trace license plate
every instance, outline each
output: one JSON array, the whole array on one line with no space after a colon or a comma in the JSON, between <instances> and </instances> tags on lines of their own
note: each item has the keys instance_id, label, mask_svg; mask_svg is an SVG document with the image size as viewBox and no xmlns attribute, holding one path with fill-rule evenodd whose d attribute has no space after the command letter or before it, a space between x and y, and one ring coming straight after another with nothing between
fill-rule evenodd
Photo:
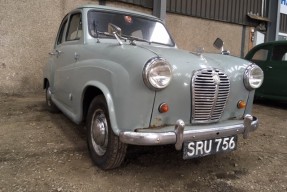
<instances>
[{"instance_id":1,"label":"license plate","mask_svg":"<svg viewBox=\"0 0 287 192\"><path fill-rule=\"evenodd\" d=\"M183 155L183 159L189 159L204 156L222 152L229 152L235 150L237 146L237 136L230 136L232 137L228 137L213 139L201 141L198 141L184 142Z\"/></svg>"}]
</instances>

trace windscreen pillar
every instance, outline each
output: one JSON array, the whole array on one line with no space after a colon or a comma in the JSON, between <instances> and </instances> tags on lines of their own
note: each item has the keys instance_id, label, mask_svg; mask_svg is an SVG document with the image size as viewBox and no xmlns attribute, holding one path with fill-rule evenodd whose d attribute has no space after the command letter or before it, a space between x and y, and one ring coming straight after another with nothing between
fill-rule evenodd
<instances>
[{"instance_id":1,"label":"windscreen pillar","mask_svg":"<svg viewBox=\"0 0 287 192\"><path fill-rule=\"evenodd\" d=\"M166 0L153 0L153 15L159 18L165 22L166 16Z\"/></svg>"}]
</instances>

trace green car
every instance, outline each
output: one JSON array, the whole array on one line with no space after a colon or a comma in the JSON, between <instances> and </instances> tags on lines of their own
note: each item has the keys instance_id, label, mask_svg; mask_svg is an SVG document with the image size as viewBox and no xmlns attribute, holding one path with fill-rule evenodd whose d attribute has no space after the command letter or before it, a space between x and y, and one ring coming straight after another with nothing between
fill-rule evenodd
<instances>
[{"instance_id":1,"label":"green car","mask_svg":"<svg viewBox=\"0 0 287 192\"><path fill-rule=\"evenodd\" d=\"M246 56L245 59L249 60L259 65L264 72L264 80L262 86L256 90L255 96L259 98L263 98L281 101L287 101L287 77L285 73L287 70L287 41L276 41L260 44L251 49Z\"/></svg>"},{"instance_id":2,"label":"green car","mask_svg":"<svg viewBox=\"0 0 287 192\"><path fill-rule=\"evenodd\" d=\"M188 159L224 152L229 152L237 149L237 139L240 134L245 138L258 127L258 119L251 115L254 93L256 88L260 87L263 79L263 72L257 65L246 60L231 56L223 49L216 54L205 53L201 50L193 52L178 49L173 39L162 21L154 16L132 11L102 6L86 5L73 10L65 16L62 22L47 64L44 68L43 87L46 91L46 102L48 109L52 112L60 110L75 123L86 125L88 146L92 160L99 167L103 169L111 169L120 166L125 157L127 145L142 145L149 146L173 144L176 150L182 150L183 158ZM214 45L220 49L224 43L218 38Z\"/></svg>"}]
</instances>

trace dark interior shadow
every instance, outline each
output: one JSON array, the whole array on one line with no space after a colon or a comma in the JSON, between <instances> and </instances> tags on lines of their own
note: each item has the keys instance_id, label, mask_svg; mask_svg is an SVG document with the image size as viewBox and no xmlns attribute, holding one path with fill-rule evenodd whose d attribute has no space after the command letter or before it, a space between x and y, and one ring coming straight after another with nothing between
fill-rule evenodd
<instances>
[{"instance_id":1,"label":"dark interior shadow","mask_svg":"<svg viewBox=\"0 0 287 192\"><path fill-rule=\"evenodd\" d=\"M270 107L272 107L280 109L287 109L287 104L286 100L285 102L283 101L279 101L267 99L262 98L258 98L254 100L254 104L262 105Z\"/></svg>"}]
</instances>

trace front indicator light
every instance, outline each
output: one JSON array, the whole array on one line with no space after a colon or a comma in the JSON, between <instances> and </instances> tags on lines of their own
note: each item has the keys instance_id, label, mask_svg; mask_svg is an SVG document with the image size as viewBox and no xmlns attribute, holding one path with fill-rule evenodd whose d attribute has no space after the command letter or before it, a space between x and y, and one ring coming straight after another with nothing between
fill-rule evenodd
<instances>
[{"instance_id":1,"label":"front indicator light","mask_svg":"<svg viewBox=\"0 0 287 192\"><path fill-rule=\"evenodd\" d=\"M161 105L160 103L159 110L160 113L165 113L169 111L169 107L168 104L164 103L162 103Z\"/></svg>"},{"instance_id":2,"label":"front indicator light","mask_svg":"<svg viewBox=\"0 0 287 192\"><path fill-rule=\"evenodd\" d=\"M237 107L240 109L244 109L246 106L246 102L241 100L237 103Z\"/></svg>"}]
</instances>

